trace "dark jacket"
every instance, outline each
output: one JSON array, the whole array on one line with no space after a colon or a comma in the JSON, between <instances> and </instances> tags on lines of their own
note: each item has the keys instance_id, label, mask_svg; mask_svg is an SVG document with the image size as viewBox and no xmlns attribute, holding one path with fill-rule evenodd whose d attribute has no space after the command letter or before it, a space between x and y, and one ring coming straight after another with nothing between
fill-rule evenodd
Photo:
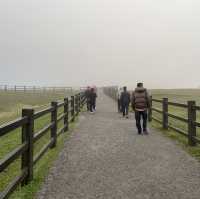
<instances>
[{"instance_id":1,"label":"dark jacket","mask_svg":"<svg viewBox=\"0 0 200 199\"><path fill-rule=\"evenodd\" d=\"M137 88L136 88L132 95L132 108L135 110L144 111L142 110L147 110L149 107L149 96L147 91L148 90L142 87L141 88L139 87Z\"/></svg>"},{"instance_id":2,"label":"dark jacket","mask_svg":"<svg viewBox=\"0 0 200 199\"><path fill-rule=\"evenodd\" d=\"M130 101L130 96L129 92L125 91L124 90L121 94L120 101L122 104L123 105L129 105Z\"/></svg>"},{"instance_id":3,"label":"dark jacket","mask_svg":"<svg viewBox=\"0 0 200 199\"><path fill-rule=\"evenodd\" d=\"M91 103L95 103L97 96L97 94L96 93L91 91L89 95L89 99Z\"/></svg>"},{"instance_id":4,"label":"dark jacket","mask_svg":"<svg viewBox=\"0 0 200 199\"><path fill-rule=\"evenodd\" d=\"M90 89L87 89L85 92L86 99L89 100L90 94L91 93Z\"/></svg>"}]
</instances>

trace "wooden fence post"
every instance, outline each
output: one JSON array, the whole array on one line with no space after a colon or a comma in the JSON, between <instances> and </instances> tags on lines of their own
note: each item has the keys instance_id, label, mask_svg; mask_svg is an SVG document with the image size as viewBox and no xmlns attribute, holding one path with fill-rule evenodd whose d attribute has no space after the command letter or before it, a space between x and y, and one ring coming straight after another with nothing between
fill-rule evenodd
<instances>
[{"instance_id":1,"label":"wooden fence post","mask_svg":"<svg viewBox=\"0 0 200 199\"><path fill-rule=\"evenodd\" d=\"M152 96L150 96L149 98L149 102L148 115L148 119L150 123L152 120Z\"/></svg>"},{"instance_id":2,"label":"wooden fence post","mask_svg":"<svg viewBox=\"0 0 200 199\"><path fill-rule=\"evenodd\" d=\"M78 97L78 111L80 114L81 108L81 94L79 92Z\"/></svg>"},{"instance_id":3,"label":"wooden fence post","mask_svg":"<svg viewBox=\"0 0 200 199\"><path fill-rule=\"evenodd\" d=\"M22 170L26 168L27 168L27 174L25 178L22 182L22 186L27 185L31 180L32 182L33 176L33 143L34 125L34 110L32 109L23 109L22 112L22 117L26 117L28 118L28 122L24 125L22 127L22 143L27 143L28 145L28 147L26 151L22 154L22 158L21 165Z\"/></svg>"},{"instance_id":4,"label":"wooden fence post","mask_svg":"<svg viewBox=\"0 0 200 199\"><path fill-rule=\"evenodd\" d=\"M51 146L51 148L52 148L56 147L57 139L57 109L58 103L56 102L52 102L51 105L53 109L51 113L51 122L54 123L53 127L51 129L51 139L52 137L54 141L53 142Z\"/></svg>"},{"instance_id":5,"label":"wooden fence post","mask_svg":"<svg viewBox=\"0 0 200 199\"><path fill-rule=\"evenodd\" d=\"M75 97L75 114L77 117L78 113L78 94L76 94Z\"/></svg>"},{"instance_id":6,"label":"wooden fence post","mask_svg":"<svg viewBox=\"0 0 200 199\"><path fill-rule=\"evenodd\" d=\"M188 101L188 144L191 146L195 146L196 144L196 142L194 138L196 135L196 124L195 126L196 118L196 108L195 110L196 102L194 101Z\"/></svg>"},{"instance_id":7,"label":"wooden fence post","mask_svg":"<svg viewBox=\"0 0 200 199\"><path fill-rule=\"evenodd\" d=\"M65 98L64 101L64 113L66 114L64 118L64 127L65 125L64 132L65 132L69 130L69 121L68 117L69 113L68 115L69 111L69 103L68 98Z\"/></svg>"},{"instance_id":8,"label":"wooden fence post","mask_svg":"<svg viewBox=\"0 0 200 199\"><path fill-rule=\"evenodd\" d=\"M75 110L74 112L74 96L71 96L71 116L72 120L70 121L74 122L75 117L74 114Z\"/></svg>"},{"instance_id":9,"label":"wooden fence post","mask_svg":"<svg viewBox=\"0 0 200 199\"><path fill-rule=\"evenodd\" d=\"M166 129L167 131L168 127L168 98L163 98L163 129Z\"/></svg>"}]
</instances>

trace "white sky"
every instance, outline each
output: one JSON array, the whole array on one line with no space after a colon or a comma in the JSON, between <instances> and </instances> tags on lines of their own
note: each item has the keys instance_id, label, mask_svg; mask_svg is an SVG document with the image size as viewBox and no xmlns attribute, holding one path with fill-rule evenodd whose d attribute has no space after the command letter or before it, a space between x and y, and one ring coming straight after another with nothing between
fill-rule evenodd
<instances>
[{"instance_id":1,"label":"white sky","mask_svg":"<svg viewBox=\"0 0 200 199\"><path fill-rule=\"evenodd\" d=\"M82 86L94 84L99 85L126 85L130 86L135 85L138 80L144 82L146 87L151 88L165 88L198 87L200 83L200 0L0 0L0 84L51 85Z\"/></svg>"}]
</instances>

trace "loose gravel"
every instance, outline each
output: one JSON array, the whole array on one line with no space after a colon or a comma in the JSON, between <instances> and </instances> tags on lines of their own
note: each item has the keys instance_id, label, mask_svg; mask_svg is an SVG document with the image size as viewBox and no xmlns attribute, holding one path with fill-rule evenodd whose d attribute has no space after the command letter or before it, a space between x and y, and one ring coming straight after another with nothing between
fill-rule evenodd
<instances>
[{"instance_id":1,"label":"loose gravel","mask_svg":"<svg viewBox=\"0 0 200 199\"><path fill-rule=\"evenodd\" d=\"M96 114L91 114L86 112L81 114L80 119L80 123L65 143L64 148L55 162L41 190L37 195L36 199L200 199L200 163L188 154L179 146L169 139L151 129L150 135L146 136L137 135L135 125L134 116L131 114L129 119L123 119L116 111L116 105L114 101L100 92Z\"/></svg>"}]
</instances>

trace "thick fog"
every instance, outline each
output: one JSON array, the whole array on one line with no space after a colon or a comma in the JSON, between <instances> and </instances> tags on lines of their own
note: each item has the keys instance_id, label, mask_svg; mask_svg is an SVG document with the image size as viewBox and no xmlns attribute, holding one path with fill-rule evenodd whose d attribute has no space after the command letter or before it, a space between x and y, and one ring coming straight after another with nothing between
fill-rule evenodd
<instances>
[{"instance_id":1,"label":"thick fog","mask_svg":"<svg viewBox=\"0 0 200 199\"><path fill-rule=\"evenodd\" d=\"M143 81L148 88L167 88L196 87L200 86L200 0L164 0L0 0L0 84L39 85L80 86L95 84L100 86L105 85L126 85L130 86L135 85L137 81Z\"/></svg>"}]
</instances>

